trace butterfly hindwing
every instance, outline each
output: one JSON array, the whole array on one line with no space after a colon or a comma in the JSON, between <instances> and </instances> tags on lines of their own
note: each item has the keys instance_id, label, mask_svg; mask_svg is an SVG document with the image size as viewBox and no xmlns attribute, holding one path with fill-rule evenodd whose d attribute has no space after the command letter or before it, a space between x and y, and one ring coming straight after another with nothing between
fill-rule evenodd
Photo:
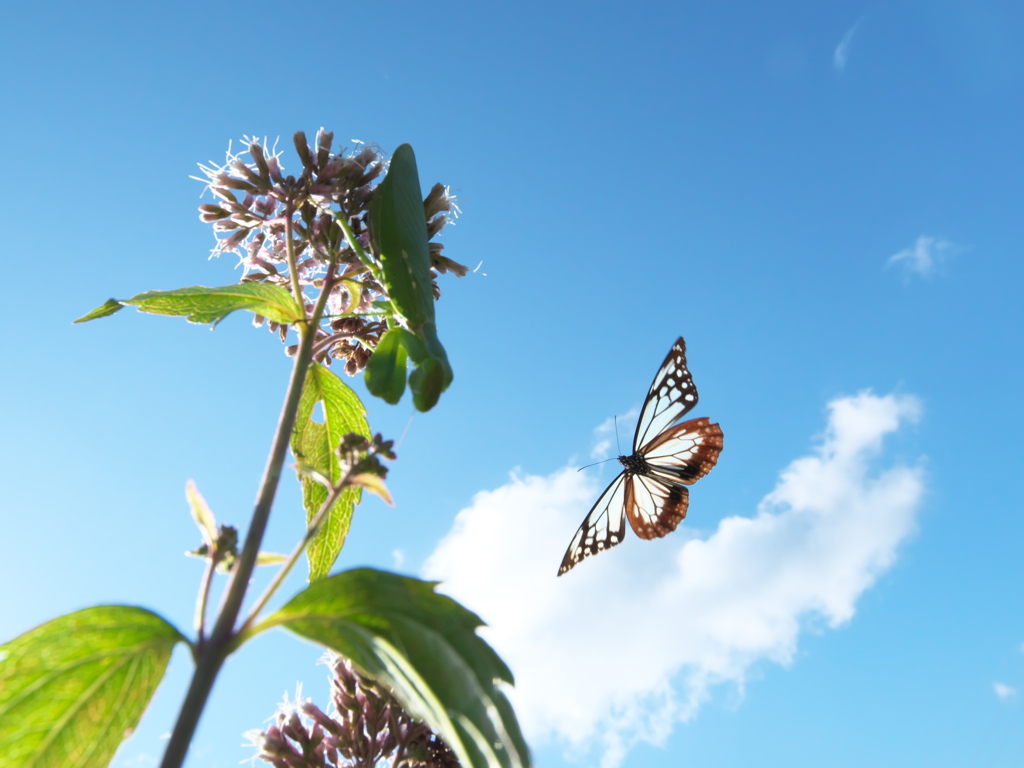
<instances>
[{"instance_id":1,"label":"butterfly hindwing","mask_svg":"<svg viewBox=\"0 0 1024 768\"><path fill-rule=\"evenodd\" d=\"M593 506L574 536L565 554L557 575L562 575L588 556L599 553L616 545L622 541L625 535L625 511L624 490L627 476L624 471L612 482Z\"/></svg>"},{"instance_id":2,"label":"butterfly hindwing","mask_svg":"<svg viewBox=\"0 0 1024 768\"><path fill-rule=\"evenodd\" d=\"M688 506L688 488L675 482L667 482L654 475L631 475L626 481L625 508L630 524L635 533L642 539L660 538L673 531L685 517Z\"/></svg>"},{"instance_id":3,"label":"butterfly hindwing","mask_svg":"<svg viewBox=\"0 0 1024 768\"><path fill-rule=\"evenodd\" d=\"M659 369L653 381L641 412L634 438L634 451L662 432L692 409L698 401L697 391L687 366L684 341L681 336L675 343Z\"/></svg>"},{"instance_id":4,"label":"butterfly hindwing","mask_svg":"<svg viewBox=\"0 0 1024 768\"><path fill-rule=\"evenodd\" d=\"M628 476L625 503L627 517L635 533L642 539L660 538L674 530L685 517L688 505L688 492L685 486L695 482L713 467L723 446L723 436L720 426L703 417L668 428L640 450L648 469L647 474L637 474Z\"/></svg>"}]
</instances>

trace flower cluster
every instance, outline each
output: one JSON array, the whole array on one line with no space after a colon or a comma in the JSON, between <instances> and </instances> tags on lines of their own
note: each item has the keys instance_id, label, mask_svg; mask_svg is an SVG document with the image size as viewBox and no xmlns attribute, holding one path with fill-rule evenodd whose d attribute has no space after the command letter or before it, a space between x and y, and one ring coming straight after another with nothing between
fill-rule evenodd
<instances>
[{"instance_id":1,"label":"flower cluster","mask_svg":"<svg viewBox=\"0 0 1024 768\"><path fill-rule=\"evenodd\" d=\"M371 768L381 764L396 768L460 768L453 753L426 725L413 719L400 706L389 691L359 674L346 659L333 654L328 660L333 672L331 714L326 714L309 700L293 704L286 702L275 717L275 722L264 731L256 731L246 734L259 750L258 757L278 768Z\"/></svg>"},{"instance_id":2,"label":"flower cluster","mask_svg":"<svg viewBox=\"0 0 1024 768\"><path fill-rule=\"evenodd\" d=\"M323 286L329 263L336 264L324 319L316 331L314 357L328 364L332 358L345 360L345 372L352 376L364 367L386 326L388 298L379 278L378 257L372 253L368 221L371 199L388 165L378 149L366 144L332 150L333 134L320 129L311 145L302 131L294 135L294 145L303 167L298 176L285 174L278 151L266 149L257 139L245 137L246 150L235 155L230 152L222 166L199 166L217 203L199 205L200 219L213 225L218 242L212 253L238 252L244 269L243 282L271 282L293 290L295 280L309 312ZM452 272L460 277L466 274L466 267L442 256L443 245L432 241L459 211L447 187L437 183L423 202L433 273ZM270 328L286 340L289 327L270 322ZM435 299L441 295L434 281ZM257 315L257 326L266 320Z\"/></svg>"},{"instance_id":3,"label":"flower cluster","mask_svg":"<svg viewBox=\"0 0 1024 768\"><path fill-rule=\"evenodd\" d=\"M338 449L339 459L342 477L363 474L371 474L383 479L387 477L388 467L381 462L381 457L391 460L397 459L393 449L394 440L384 440L379 432L370 440L357 433L348 433L342 439Z\"/></svg>"}]
</instances>

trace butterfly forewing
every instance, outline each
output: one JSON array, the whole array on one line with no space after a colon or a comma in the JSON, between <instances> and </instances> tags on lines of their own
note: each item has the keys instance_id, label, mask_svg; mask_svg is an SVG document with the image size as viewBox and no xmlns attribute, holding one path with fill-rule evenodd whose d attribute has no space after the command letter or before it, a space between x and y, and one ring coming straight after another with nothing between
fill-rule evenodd
<instances>
[{"instance_id":1,"label":"butterfly forewing","mask_svg":"<svg viewBox=\"0 0 1024 768\"><path fill-rule=\"evenodd\" d=\"M675 343L659 369L651 385L640 416L635 434L633 448L636 452L645 444L683 416L697 404L698 396L691 375L687 367L684 341L681 336Z\"/></svg>"},{"instance_id":2,"label":"butterfly forewing","mask_svg":"<svg viewBox=\"0 0 1024 768\"><path fill-rule=\"evenodd\" d=\"M575 534L559 568L558 575L562 575L588 556L598 553L616 545L623 540L625 533L624 487L627 475L621 472L608 487L592 508Z\"/></svg>"},{"instance_id":3,"label":"butterfly forewing","mask_svg":"<svg viewBox=\"0 0 1024 768\"><path fill-rule=\"evenodd\" d=\"M716 463L723 446L723 434L719 425L711 422L707 417L687 421L666 430L640 450L654 474L668 481L691 484L708 473Z\"/></svg>"}]
</instances>

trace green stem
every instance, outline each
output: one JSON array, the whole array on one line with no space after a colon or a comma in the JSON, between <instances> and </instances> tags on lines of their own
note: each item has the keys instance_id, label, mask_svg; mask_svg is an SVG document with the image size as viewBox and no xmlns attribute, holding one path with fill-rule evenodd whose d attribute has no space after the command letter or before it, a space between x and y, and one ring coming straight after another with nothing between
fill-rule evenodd
<instances>
[{"instance_id":1,"label":"green stem","mask_svg":"<svg viewBox=\"0 0 1024 768\"><path fill-rule=\"evenodd\" d=\"M291 284L293 295L301 312L305 314L305 304L302 289L297 271L297 263L294 251L293 234L293 210L291 202L286 205L285 216L286 256L289 269L289 280ZM311 323L310 328L315 327Z\"/></svg>"},{"instance_id":2,"label":"green stem","mask_svg":"<svg viewBox=\"0 0 1024 768\"><path fill-rule=\"evenodd\" d=\"M203 647L199 650L196 668L161 764L161 768L180 768L217 675L232 646L234 635L233 629L248 587L266 528L294 427L307 371L312 361L311 353L316 329L329 295L337 264L332 263L324 280L324 286L310 321L297 324L301 339L288 388L243 549L236 563L215 625Z\"/></svg>"},{"instance_id":3,"label":"green stem","mask_svg":"<svg viewBox=\"0 0 1024 768\"><path fill-rule=\"evenodd\" d=\"M307 528L306 534L293 551L283 566L252 608L246 620L239 628L235 636L236 640L233 648L242 644L248 637L250 628L255 621L265 605L283 582L305 550L311 540L316 534L327 515L340 498L342 494L349 486L340 482L331 492Z\"/></svg>"},{"instance_id":4,"label":"green stem","mask_svg":"<svg viewBox=\"0 0 1024 768\"><path fill-rule=\"evenodd\" d=\"M347 243L374 278L380 281L380 276L378 266L374 260L364 251L349 224L346 215L342 212L332 212L336 222L341 226Z\"/></svg>"},{"instance_id":5,"label":"green stem","mask_svg":"<svg viewBox=\"0 0 1024 768\"><path fill-rule=\"evenodd\" d=\"M211 546L200 588L196 609L195 624L197 635L196 647L201 650L205 643L206 625L206 614L211 586L216 567L214 546Z\"/></svg>"}]
</instances>

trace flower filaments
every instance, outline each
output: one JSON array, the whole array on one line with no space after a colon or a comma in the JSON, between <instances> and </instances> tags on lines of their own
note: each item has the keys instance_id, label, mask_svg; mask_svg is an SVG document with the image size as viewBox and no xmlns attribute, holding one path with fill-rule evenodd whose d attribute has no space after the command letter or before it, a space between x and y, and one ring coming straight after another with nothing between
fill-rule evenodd
<instances>
[{"instance_id":1,"label":"flower filaments","mask_svg":"<svg viewBox=\"0 0 1024 768\"><path fill-rule=\"evenodd\" d=\"M285 702L270 726L263 731L250 731L246 735L258 749L257 757L280 768L360 768L364 766L389 765L395 768L459 768L459 762L443 741L424 724L413 719L400 705L388 689L363 676L343 657L331 654L327 660L333 674L331 682L332 701L327 714L310 701Z\"/></svg>"},{"instance_id":2,"label":"flower filaments","mask_svg":"<svg viewBox=\"0 0 1024 768\"><path fill-rule=\"evenodd\" d=\"M245 282L267 282L280 285L299 295L309 311L323 287L329 264L335 265L323 320L314 333L314 359L330 364L331 359L344 359L346 373L353 375L363 369L385 328L390 305L380 273L379 256L372 252L368 219L372 196L388 165L377 147L357 142L356 148L332 150L333 134L320 129L311 144L301 130L292 137L302 166L299 175L285 175L280 154L255 138L244 137L246 150L234 155L230 150L222 166L200 166L207 187L217 202L199 205L200 219L213 225L217 241L212 256L230 251L239 254ZM441 255L443 245L432 241L459 211L447 187L436 183L423 203L434 279L442 271L465 275L467 268ZM289 328L270 321L269 327L286 342ZM266 319L257 315L255 323L261 326ZM441 296L434 280L434 297Z\"/></svg>"}]
</instances>

